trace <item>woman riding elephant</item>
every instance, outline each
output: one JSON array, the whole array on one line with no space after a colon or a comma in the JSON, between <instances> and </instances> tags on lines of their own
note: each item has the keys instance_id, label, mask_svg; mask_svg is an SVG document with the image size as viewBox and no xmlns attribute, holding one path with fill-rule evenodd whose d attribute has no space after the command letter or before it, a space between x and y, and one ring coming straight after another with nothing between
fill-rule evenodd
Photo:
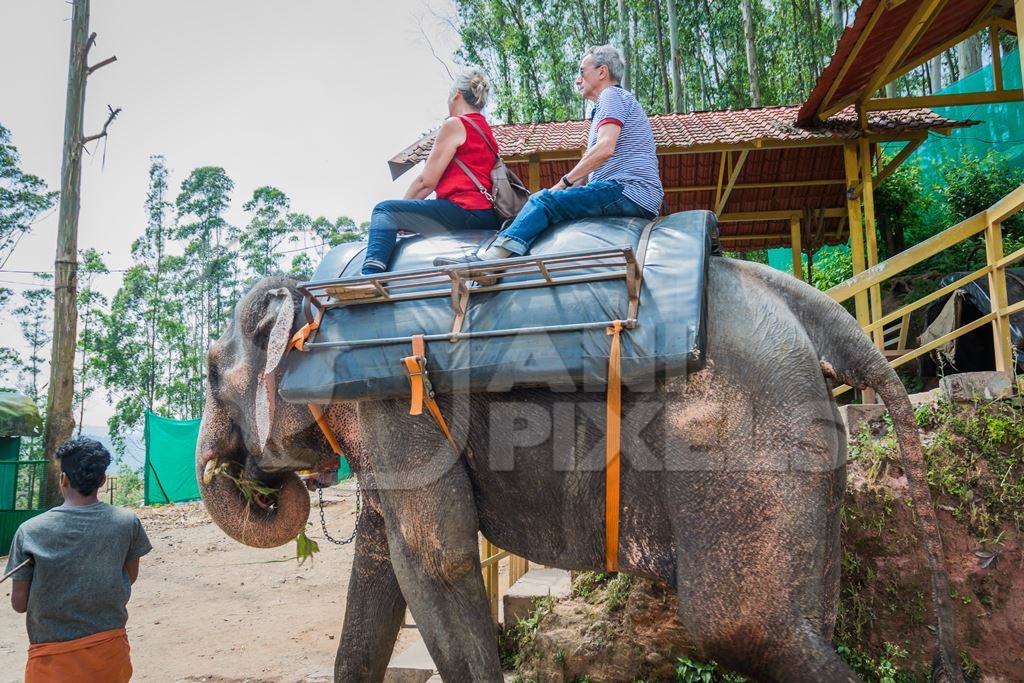
<instances>
[{"instance_id":1,"label":"woman riding elephant","mask_svg":"<svg viewBox=\"0 0 1024 683\"><path fill-rule=\"evenodd\" d=\"M411 184L402 200L389 200L378 203L372 212L365 258L361 271L363 275L377 274L388 270L399 230L426 235L465 230L498 230L500 221L490 202L467 174L471 173L488 193L492 188L490 173L495 163L498 146L487 121L481 112L488 100L491 86L480 68L471 67L459 73L449 93L448 106L449 116L438 131L423 171ZM433 191L436 199L426 199Z\"/></svg>"}]
</instances>

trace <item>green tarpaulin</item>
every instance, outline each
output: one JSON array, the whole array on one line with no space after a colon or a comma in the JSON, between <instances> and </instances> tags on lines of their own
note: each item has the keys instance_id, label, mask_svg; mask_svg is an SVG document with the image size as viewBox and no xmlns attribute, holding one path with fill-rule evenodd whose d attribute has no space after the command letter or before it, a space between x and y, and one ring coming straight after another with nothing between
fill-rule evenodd
<instances>
[{"instance_id":1,"label":"green tarpaulin","mask_svg":"<svg viewBox=\"0 0 1024 683\"><path fill-rule=\"evenodd\" d=\"M181 421L165 418L148 411L145 417L145 485L144 492L146 504L161 504L200 499L195 473L195 455L200 423L199 419Z\"/></svg>"},{"instance_id":2,"label":"green tarpaulin","mask_svg":"<svg viewBox=\"0 0 1024 683\"><path fill-rule=\"evenodd\" d=\"M36 406L28 396L14 391L0 389L0 437L31 436L39 436L42 432L42 421Z\"/></svg>"},{"instance_id":3,"label":"green tarpaulin","mask_svg":"<svg viewBox=\"0 0 1024 683\"><path fill-rule=\"evenodd\" d=\"M147 411L145 422L145 504L154 504L198 500L200 496L195 475L195 454L199 431L200 419L182 421L165 418ZM346 461L342 460L338 475L338 482L349 478L351 473Z\"/></svg>"},{"instance_id":4,"label":"green tarpaulin","mask_svg":"<svg viewBox=\"0 0 1024 683\"><path fill-rule=\"evenodd\" d=\"M17 468L15 464L19 457L20 445L20 437L0 437L0 511L15 509Z\"/></svg>"}]
</instances>

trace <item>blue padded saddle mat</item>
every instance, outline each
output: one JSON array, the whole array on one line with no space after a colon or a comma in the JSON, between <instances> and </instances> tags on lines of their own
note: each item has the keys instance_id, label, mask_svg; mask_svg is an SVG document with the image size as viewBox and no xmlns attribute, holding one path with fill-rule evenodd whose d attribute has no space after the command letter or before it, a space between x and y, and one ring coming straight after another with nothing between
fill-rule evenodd
<instances>
[{"instance_id":1,"label":"blue padded saddle mat","mask_svg":"<svg viewBox=\"0 0 1024 683\"><path fill-rule=\"evenodd\" d=\"M637 327L621 332L621 380L628 389L641 390L652 388L656 380L680 376L703 368L706 319L704 288L709 257L717 247L717 228L714 213L693 210L659 218L651 231L644 254L636 254L643 267ZM354 304L331 308L325 313L312 345L288 355L278 392L286 401L324 403L336 401L407 397L411 385L400 359L412 353L410 343L316 348L315 343L374 339L450 333L453 319L449 296L402 301ZM605 390L611 337L602 328L427 342L426 354L429 377L436 393L508 391L513 388L548 388L555 391ZM629 302L625 279L617 279L471 294L462 332L561 325L627 319ZM548 229L533 245L530 256L629 246L636 252L643 230L650 221L638 218L598 218L570 221ZM446 236L400 238L393 261L392 271L431 268L434 256L470 253L493 233L458 232ZM312 282L359 275L366 244L348 242L326 254Z\"/></svg>"}]
</instances>

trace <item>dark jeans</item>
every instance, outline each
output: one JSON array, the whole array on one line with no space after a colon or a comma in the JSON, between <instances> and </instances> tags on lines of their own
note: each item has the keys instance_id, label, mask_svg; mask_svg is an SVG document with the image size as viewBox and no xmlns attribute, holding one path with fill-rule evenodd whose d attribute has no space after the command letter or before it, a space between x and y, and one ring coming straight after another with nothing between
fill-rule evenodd
<instances>
[{"instance_id":1,"label":"dark jeans","mask_svg":"<svg viewBox=\"0 0 1024 683\"><path fill-rule=\"evenodd\" d=\"M492 209L468 210L446 199L424 200L389 200L378 203L372 211L365 259L362 269L363 275L386 271L389 266L399 230L413 232L423 235L445 234L465 230L497 230L500 226L500 221Z\"/></svg>"},{"instance_id":2,"label":"dark jeans","mask_svg":"<svg viewBox=\"0 0 1024 683\"><path fill-rule=\"evenodd\" d=\"M608 216L630 216L652 218L658 215L638 205L623 194L623 187L619 183L602 181L554 192L546 189L532 195L527 203L510 226L500 232L494 243L518 255L524 255L538 236L551 225L577 218Z\"/></svg>"}]
</instances>

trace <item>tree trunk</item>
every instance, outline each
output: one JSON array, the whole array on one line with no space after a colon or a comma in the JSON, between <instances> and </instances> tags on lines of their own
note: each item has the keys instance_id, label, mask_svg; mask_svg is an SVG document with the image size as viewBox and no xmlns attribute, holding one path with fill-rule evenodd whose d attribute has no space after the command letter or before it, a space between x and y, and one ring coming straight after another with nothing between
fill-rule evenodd
<instances>
[{"instance_id":1,"label":"tree trunk","mask_svg":"<svg viewBox=\"0 0 1024 683\"><path fill-rule=\"evenodd\" d=\"M47 468L47 507L58 505L61 499L58 468L53 456L57 448L71 436L74 424L72 412L73 394L73 369L77 332L77 233L80 202L81 158L83 134L83 120L87 74L87 58L90 44L89 33L89 0L74 0L66 104L58 231L55 261L54 318L50 375L44 438L44 454L50 461Z\"/></svg>"},{"instance_id":2,"label":"tree trunk","mask_svg":"<svg viewBox=\"0 0 1024 683\"><path fill-rule=\"evenodd\" d=\"M980 69L982 65L982 40L980 34L976 34L961 42L957 47L957 52L958 56L960 77L962 78Z\"/></svg>"},{"instance_id":3,"label":"tree trunk","mask_svg":"<svg viewBox=\"0 0 1024 683\"><path fill-rule=\"evenodd\" d=\"M618 0L618 46L622 52L626 59L625 68L622 81L620 85L626 90L631 90L631 72L629 34L629 20L625 0Z\"/></svg>"},{"instance_id":4,"label":"tree trunk","mask_svg":"<svg viewBox=\"0 0 1024 683\"><path fill-rule=\"evenodd\" d=\"M660 7L662 0L651 0L654 11L654 20L656 28L656 36L658 52L659 68L661 79L664 109L666 113L673 111L672 104L670 97L670 91L668 75L666 65L667 61L665 51L663 30ZM670 5L672 0L668 0Z\"/></svg>"},{"instance_id":5,"label":"tree trunk","mask_svg":"<svg viewBox=\"0 0 1024 683\"><path fill-rule=\"evenodd\" d=\"M941 55L928 60L928 70L930 90L933 94L942 89L942 80L941 75L942 71L941 66Z\"/></svg>"},{"instance_id":6,"label":"tree trunk","mask_svg":"<svg viewBox=\"0 0 1024 683\"><path fill-rule=\"evenodd\" d=\"M743 20L744 36L745 41L751 100L753 107L761 107L761 95L758 72L758 68L755 43L756 39L752 13L751 0L741 0Z\"/></svg>"},{"instance_id":7,"label":"tree trunk","mask_svg":"<svg viewBox=\"0 0 1024 683\"><path fill-rule=\"evenodd\" d=\"M841 0L831 0L831 14L834 27L836 41L839 40L845 28L844 23L844 18Z\"/></svg>"},{"instance_id":8,"label":"tree trunk","mask_svg":"<svg viewBox=\"0 0 1024 683\"><path fill-rule=\"evenodd\" d=\"M897 96L897 85L895 80L891 82L886 84L885 89L885 95L889 98L893 98Z\"/></svg>"},{"instance_id":9,"label":"tree trunk","mask_svg":"<svg viewBox=\"0 0 1024 683\"><path fill-rule=\"evenodd\" d=\"M681 78L681 69L679 41L678 13L675 0L667 0L669 32L672 96L672 111L677 112L684 111L684 96Z\"/></svg>"}]
</instances>

